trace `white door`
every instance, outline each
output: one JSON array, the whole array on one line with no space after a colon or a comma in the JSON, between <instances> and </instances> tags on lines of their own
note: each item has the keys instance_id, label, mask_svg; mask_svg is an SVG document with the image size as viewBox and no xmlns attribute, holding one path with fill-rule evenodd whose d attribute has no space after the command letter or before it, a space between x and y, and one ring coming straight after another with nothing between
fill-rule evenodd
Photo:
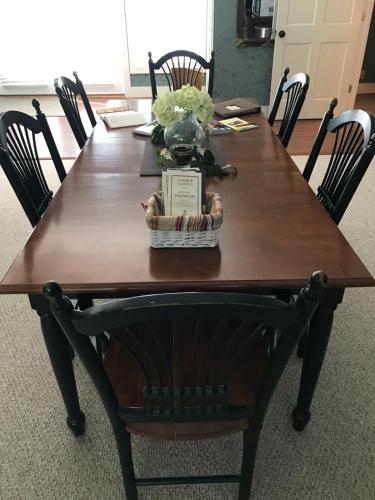
<instances>
[{"instance_id":1,"label":"white door","mask_svg":"<svg viewBox=\"0 0 375 500\"><path fill-rule=\"evenodd\" d=\"M290 66L290 76L300 71L310 74L310 85L300 118L321 118L328 108L331 97L337 97L340 102L335 112L340 112L353 107L359 79L373 6L373 0L278 0L277 4L275 29L276 29L270 102L272 104L284 67Z\"/></svg>"}]
</instances>

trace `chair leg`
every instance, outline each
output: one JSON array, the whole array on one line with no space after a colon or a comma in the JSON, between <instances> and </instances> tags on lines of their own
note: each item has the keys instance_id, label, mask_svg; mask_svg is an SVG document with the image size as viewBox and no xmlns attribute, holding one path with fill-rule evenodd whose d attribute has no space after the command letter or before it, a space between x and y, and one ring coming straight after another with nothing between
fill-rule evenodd
<instances>
[{"instance_id":1,"label":"chair leg","mask_svg":"<svg viewBox=\"0 0 375 500\"><path fill-rule=\"evenodd\" d=\"M302 359L305 357L306 350L307 346L308 334L308 329L307 327L299 341L297 351L297 356Z\"/></svg>"},{"instance_id":2,"label":"chair leg","mask_svg":"<svg viewBox=\"0 0 375 500\"><path fill-rule=\"evenodd\" d=\"M248 500L250 497L252 482L256 454L259 435L260 431L257 429L249 429L243 432L243 453L240 479L238 500Z\"/></svg>"},{"instance_id":3,"label":"chair leg","mask_svg":"<svg viewBox=\"0 0 375 500\"><path fill-rule=\"evenodd\" d=\"M131 441L131 437L129 433L125 430L123 422L120 428L114 432L119 456L121 467L126 497L127 500L138 500L138 496L135 478L133 462L132 456Z\"/></svg>"},{"instance_id":4,"label":"chair leg","mask_svg":"<svg viewBox=\"0 0 375 500\"><path fill-rule=\"evenodd\" d=\"M73 348L69 342L68 347L68 348L70 355L71 360L73 360L75 357L75 353Z\"/></svg>"}]
</instances>

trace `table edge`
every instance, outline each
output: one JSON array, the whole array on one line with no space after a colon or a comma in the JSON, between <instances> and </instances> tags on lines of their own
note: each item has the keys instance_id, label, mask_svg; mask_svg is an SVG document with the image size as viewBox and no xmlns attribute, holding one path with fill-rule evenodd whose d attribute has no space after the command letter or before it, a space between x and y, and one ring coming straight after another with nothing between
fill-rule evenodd
<instances>
[{"instance_id":1,"label":"table edge","mask_svg":"<svg viewBox=\"0 0 375 500\"><path fill-rule=\"evenodd\" d=\"M230 282L222 281L180 281L176 282L164 281L148 283L119 283L115 285L102 283L99 287L86 284L75 285L67 284L62 285L63 291L68 294L73 294L82 293L100 296L100 294L120 294L126 292L148 292L150 293L168 291L192 291L223 290L227 291L236 290L255 290L280 289L298 289L306 286L308 277L304 280L297 279L291 280L286 280L264 281L263 280ZM370 273L368 277L353 278L349 280L345 279L333 279L328 281L328 288L340 288L375 287L375 280ZM33 285L26 288L24 285L11 285L0 283L0 295L9 294L42 294L43 285Z\"/></svg>"}]
</instances>

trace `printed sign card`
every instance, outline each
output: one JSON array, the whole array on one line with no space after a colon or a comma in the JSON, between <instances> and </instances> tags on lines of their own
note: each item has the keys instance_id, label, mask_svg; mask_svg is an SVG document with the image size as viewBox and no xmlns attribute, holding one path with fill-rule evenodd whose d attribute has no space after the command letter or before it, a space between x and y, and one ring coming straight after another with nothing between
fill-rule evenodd
<instances>
[{"instance_id":1,"label":"printed sign card","mask_svg":"<svg viewBox=\"0 0 375 500\"><path fill-rule=\"evenodd\" d=\"M202 210L202 175L199 170L187 168L189 169L167 169L162 172L162 187L164 198L165 215L175 216L188 215L200 215Z\"/></svg>"}]
</instances>

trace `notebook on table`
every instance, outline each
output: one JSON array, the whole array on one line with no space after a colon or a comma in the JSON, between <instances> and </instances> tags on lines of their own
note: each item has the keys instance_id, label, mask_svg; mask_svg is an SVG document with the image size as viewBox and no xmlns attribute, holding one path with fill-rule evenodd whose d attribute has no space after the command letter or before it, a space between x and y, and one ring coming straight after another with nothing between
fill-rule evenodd
<instances>
[{"instance_id":1,"label":"notebook on table","mask_svg":"<svg viewBox=\"0 0 375 500\"><path fill-rule=\"evenodd\" d=\"M106 124L110 129L115 128L135 126L145 124L147 120L145 118L144 114L131 110L127 111L122 111L106 113L100 115L101 118Z\"/></svg>"},{"instance_id":2,"label":"notebook on table","mask_svg":"<svg viewBox=\"0 0 375 500\"><path fill-rule=\"evenodd\" d=\"M214 111L217 115L228 118L236 116L260 111L261 107L255 98L237 98L226 101L217 103L214 104Z\"/></svg>"}]
</instances>

